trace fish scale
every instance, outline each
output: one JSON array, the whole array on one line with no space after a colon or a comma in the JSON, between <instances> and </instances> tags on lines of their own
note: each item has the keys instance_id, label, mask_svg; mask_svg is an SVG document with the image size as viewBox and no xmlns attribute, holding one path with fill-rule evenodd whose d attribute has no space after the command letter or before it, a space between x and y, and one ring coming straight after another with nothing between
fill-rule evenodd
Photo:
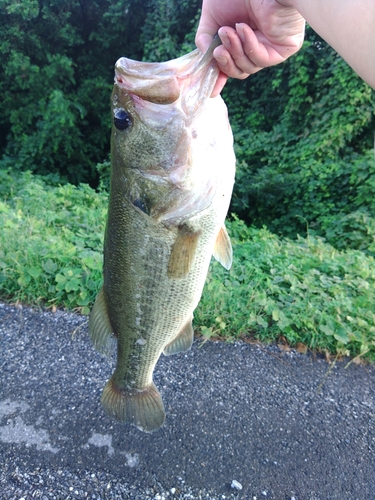
<instances>
[{"instance_id":1,"label":"fish scale","mask_svg":"<svg viewBox=\"0 0 375 500\"><path fill-rule=\"evenodd\" d=\"M212 255L227 268L231 267L232 249L224 224L233 186L235 162L232 137L225 105L220 97L209 99L218 74L218 69L212 57L214 44L203 57L197 50L178 59L164 63L142 63L123 58L116 63L116 76L112 100L113 123L111 146L111 181L104 249L103 284L90 315L89 329L95 348L107 354L111 345L117 342L117 361L115 371L103 390L102 403L107 413L119 421L132 424L147 432L156 431L165 421L165 411L161 396L153 382L153 370L162 352L167 355L188 350L193 342L193 313L200 299Z\"/></svg>"}]
</instances>

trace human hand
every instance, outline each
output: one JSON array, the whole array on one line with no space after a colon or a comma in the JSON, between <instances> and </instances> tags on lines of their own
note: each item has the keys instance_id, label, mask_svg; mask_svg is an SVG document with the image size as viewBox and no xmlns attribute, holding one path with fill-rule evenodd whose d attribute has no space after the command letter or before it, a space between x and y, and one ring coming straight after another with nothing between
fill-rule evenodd
<instances>
[{"instance_id":1,"label":"human hand","mask_svg":"<svg viewBox=\"0 0 375 500\"><path fill-rule=\"evenodd\" d=\"M202 13L195 40L199 49L204 53L209 46L214 35L218 32L223 44L215 49L213 54L221 72L211 97L214 97L219 94L229 77L243 79L265 67L272 66L284 61L301 48L303 42L305 22L301 15L292 7L285 6L277 0L203 0Z\"/></svg>"}]
</instances>

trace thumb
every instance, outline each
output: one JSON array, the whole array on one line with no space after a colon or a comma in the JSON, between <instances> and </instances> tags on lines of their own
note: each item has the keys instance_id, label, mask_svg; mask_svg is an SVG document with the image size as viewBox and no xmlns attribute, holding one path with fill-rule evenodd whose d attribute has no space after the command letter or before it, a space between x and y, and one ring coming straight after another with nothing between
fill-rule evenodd
<instances>
[{"instance_id":1,"label":"thumb","mask_svg":"<svg viewBox=\"0 0 375 500\"><path fill-rule=\"evenodd\" d=\"M196 45L199 49L203 53L207 51L212 42L214 37L218 31L220 27L217 23L212 17L207 10L205 2L203 2L201 18L200 19L196 34L195 41Z\"/></svg>"},{"instance_id":2,"label":"thumb","mask_svg":"<svg viewBox=\"0 0 375 500\"><path fill-rule=\"evenodd\" d=\"M215 31L212 35L209 33L201 31L200 33L199 26L197 32L195 39L195 43L199 50L203 53L205 53L211 44L215 35L217 31Z\"/></svg>"}]
</instances>

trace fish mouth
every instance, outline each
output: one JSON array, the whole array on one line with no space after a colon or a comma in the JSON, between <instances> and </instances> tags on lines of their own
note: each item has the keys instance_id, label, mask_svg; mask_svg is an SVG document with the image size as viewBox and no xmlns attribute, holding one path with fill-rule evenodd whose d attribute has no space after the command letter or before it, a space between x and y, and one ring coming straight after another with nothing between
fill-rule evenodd
<instances>
[{"instance_id":1,"label":"fish mouth","mask_svg":"<svg viewBox=\"0 0 375 500\"><path fill-rule=\"evenodd\" d=\"M197 49L184 56L166 62L154 63L137 61L122 57L118 60L115 67L115 84L128 93L151 103L165 105L175 103L180 97L185 96L183 107L187 113L191 107L187 102L200 101L210 96L215 85L219 72L216 62L213 57L213 50L222 43L217 34L208 50L203 54Z\"/></svg>"}]
</instances>

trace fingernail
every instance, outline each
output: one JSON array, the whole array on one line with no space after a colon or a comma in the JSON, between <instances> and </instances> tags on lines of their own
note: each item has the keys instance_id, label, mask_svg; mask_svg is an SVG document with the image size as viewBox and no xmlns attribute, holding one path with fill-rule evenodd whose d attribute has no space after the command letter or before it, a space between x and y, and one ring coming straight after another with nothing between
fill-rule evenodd
<instances>
[{"instance_id":1,"label":"fingernail","mask_svg":"<svg viewBox=\"0 0 375 500\"><path fill-rule=\"evenodd\" d=\"M237 23L235 26L236 30L237 33L242 42L246 41L245 40L245 36L244 29L242 24Z\"/></svg>"},{"instance_id":2,"label":"fingernail","mask_svg":"<svg viewBox=\"0 0 375 500\"><path fill-rule=\"evenodd\" d=\"M219 57L216 57L217 62L221 65L222 65L222 66L227 64L228 62L226 57L222 56L217 56Z\"/></svg>"},{"instance_id":3,"label":"fingernail","mask_svg":"<svg viewBox=\"0 0 375 500\"><path fill-rule=\"evenodd\" d=\"M230 48L231 47L231 43L229 38L226 32L222 29L220 29L218 33L219 33L220 39L221 39L223 44L226 48Z\"/></svg>"}]
</instances>

